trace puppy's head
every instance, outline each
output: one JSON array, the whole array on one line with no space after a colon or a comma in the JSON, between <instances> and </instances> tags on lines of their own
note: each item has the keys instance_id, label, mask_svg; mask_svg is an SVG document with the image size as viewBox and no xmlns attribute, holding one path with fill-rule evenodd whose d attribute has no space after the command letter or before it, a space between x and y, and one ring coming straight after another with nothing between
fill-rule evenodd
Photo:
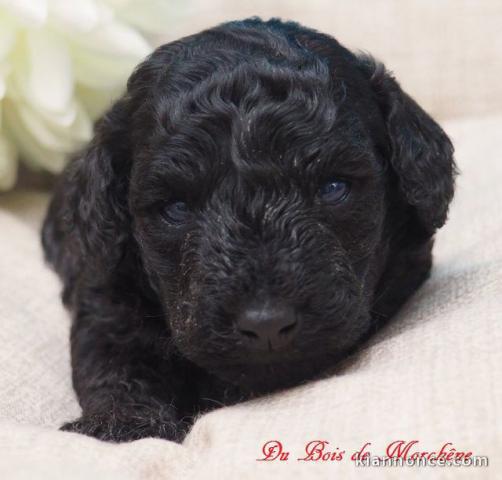
<instances>
[{"instance_id":1,"label":"puppy's head","mask_svg":"<svg viewBox=\"0 0 502 480\"><path fill-rule=\"evenodd\" d=\"M83 190L89 221L98 239L88 247L106 264L123 262L126 249L136 249L150 287L163 308L175 346L185 357L223 378L260 392L292 384L314 375L349 352L372 327L372 309L385 287L379 283L389 264L405 251L427 243L435 230L444 223L453 188L452 146L440 127L409 98L387 72L367 58L354 56L331 38L293 24L253 21L228 24L162 47L135 70L125 95L101 121L85 162L80 162L81 175L95 178Z\"/></svg>"}]
</instances>

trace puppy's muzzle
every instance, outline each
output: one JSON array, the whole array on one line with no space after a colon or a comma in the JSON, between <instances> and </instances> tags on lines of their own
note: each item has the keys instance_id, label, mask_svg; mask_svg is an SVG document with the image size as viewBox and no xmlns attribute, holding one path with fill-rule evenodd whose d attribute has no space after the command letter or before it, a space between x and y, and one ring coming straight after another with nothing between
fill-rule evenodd
<instances>
[{"instance_id":1,"label":"puppy's muzzle","mask_svg":"<svg viewBox=\"0 0 502 480\"><path fill-rule=\"evenodd\" d=\"M249 349L255 352L272 351L284 350L292 341L299 331L299 320L294 307L282 301L266 300L264 301L255 301L244 306L236 318L236 329Z\"/></svg>"}]
</instances>

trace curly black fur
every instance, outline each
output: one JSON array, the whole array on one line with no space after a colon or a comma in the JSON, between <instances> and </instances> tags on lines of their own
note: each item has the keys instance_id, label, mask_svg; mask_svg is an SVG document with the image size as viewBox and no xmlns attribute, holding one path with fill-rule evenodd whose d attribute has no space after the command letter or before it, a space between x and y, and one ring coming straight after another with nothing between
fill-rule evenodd
<instances>
[{"instance_id":1,"label":"curly black fur","mask_svg":"<svg viewBox=\"0 0 502 480\"><path fill-rule=\"evenodd\" d=\"M157 48L132 74L125 93L96 125L94 141L66 167L43 227L43 244L47 258L64 281L63 300L73 315L71 343L74 386L83 410L82 418L63 428L119 442L149 436L180 440L197 412L309 380L352 352L385 319L389 318L429 275L433 232L444 224L453 192L455 170L452 145L442 129L404 92L394 78L369 56L352 54L331 37L293 23L253 19L226 24ZM235 325L235 319L250 303L264 300L288 305L300 327L287 348L256 352ZM318 188L335 177L350 182L351 190L345 201L332 206L319 200ZM177 222L165 215L174 202L183 202L190 207Z\"/></svg>"}]
</instances>

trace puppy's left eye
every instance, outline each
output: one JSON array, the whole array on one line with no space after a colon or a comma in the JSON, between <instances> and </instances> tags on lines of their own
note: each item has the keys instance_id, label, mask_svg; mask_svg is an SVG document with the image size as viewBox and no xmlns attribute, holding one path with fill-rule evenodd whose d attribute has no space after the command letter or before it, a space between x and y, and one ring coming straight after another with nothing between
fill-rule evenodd
<instances>
[{"instance_id":1,"label":"puppy's left eye","mask_svg":"<svg viewBox=\"0 0 502 480\"><path fill-rule=\"evenodd\" d=\"M184 223L188 218L190 214L190 211L187 204L183 202L179 201L169 203L165 204L162 209L162 217L169 223L175 225L179 225Z\"/></svg>"},{"instance_id":2,"label":"puppy's left eye","mask_svg":"<svg viewBox=\"0 0 502 480\"><path fill-rule=\"evenodd\" d=\"M350 190L350 186L348 182L341 180L332 180L331 182L327 183L320 188L319 193L320 197L325 203L334 204L340 203L346 199L348 195Z\"/></svg>"}]
</instances>

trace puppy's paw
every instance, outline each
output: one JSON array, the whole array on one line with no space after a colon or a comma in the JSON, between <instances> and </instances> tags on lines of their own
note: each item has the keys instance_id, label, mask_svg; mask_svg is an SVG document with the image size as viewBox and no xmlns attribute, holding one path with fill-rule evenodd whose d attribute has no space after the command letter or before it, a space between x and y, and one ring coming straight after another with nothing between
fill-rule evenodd
<instances>
[{"instance_id":1,"label":"puppy's paw","mask_svg":"<svg viewBox=\"0 0 502 480\"><path fill-rule=\"evenodd\" d=\"M136 415L119 418L113 415L108 414L98 415L84 415L81 418L63 425L60 429L63 431L78 433L94 437L101 440L121 443L151 437L165 439L178 442L182 441L188 430L189 426L186 422L178 421L166 416L145 417Z\"/></svg>"}]
</instances>

